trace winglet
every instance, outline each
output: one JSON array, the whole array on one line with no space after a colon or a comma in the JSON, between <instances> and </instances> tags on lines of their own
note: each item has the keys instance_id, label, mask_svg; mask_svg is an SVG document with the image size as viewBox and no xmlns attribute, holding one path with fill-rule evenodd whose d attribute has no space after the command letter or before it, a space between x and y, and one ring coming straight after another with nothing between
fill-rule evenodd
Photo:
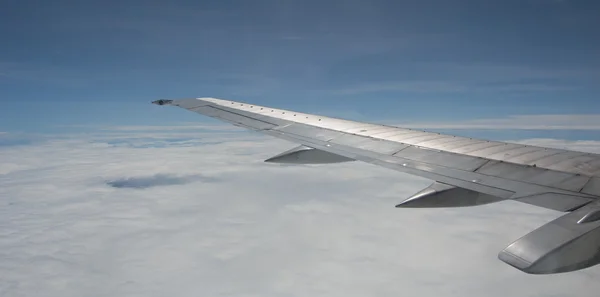
<instances>
[{"instance_id":1,"label":"winglet","mask_svg":"<svg viewBox=\"0 0 600 297\"><path fill-rule=\"evenodd\" d=\"M162 99L158 99L160 100L153 101L152 104L161 105L168 105L172 103L173 101L174 100Z\"/></svg>"}]
</instances>

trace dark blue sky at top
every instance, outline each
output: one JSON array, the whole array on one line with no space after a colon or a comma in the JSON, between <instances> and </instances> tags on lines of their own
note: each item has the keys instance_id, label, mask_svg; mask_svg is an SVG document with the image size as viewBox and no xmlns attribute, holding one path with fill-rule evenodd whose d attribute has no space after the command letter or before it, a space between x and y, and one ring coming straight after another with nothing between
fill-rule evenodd
<instances>
[{"instance_id":1,"label":"dark blue sky at top","mask_svg":"<svg viewBox=\"0 0 600 297\"><path fill-rule=\"evenodd\" d=\"M0 131L42 131L67 125L116 125L137 124L160 125L204 120L196 115L173 109L166 110L147 104L154 99L210 96L327 115L343 116L360 120L387 119L450 120L497 117L519 114L600 114L600 1L452 1L292 0L220 1L56 1L5 0L0 3L0 101Z\"/></svg>"}]
</instances>

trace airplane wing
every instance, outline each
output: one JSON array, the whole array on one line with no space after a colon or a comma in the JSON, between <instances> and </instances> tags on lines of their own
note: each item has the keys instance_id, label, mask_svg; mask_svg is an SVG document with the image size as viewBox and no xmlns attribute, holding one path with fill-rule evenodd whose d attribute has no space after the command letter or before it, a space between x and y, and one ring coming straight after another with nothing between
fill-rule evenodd
<instances>
[{"instance_id":1,"label":"airplane wing","mask_svg":"<svg viewBox=\"0 0 600 297\"><path fill-rule=\"evenodd\" d=\"M385 125L364 123L213 98L196 98L177 100L156 100L154 104L176 106L242 127L299 144L299 147L270 158L266 162L310 164L336 163L357 160L430 179L434 181L429 187L408 198L396 206L405 208L458 207L480 205L509 199L568 213L516 240L498 254L499 259L527 273L546 274L580 270L600 263L600 162L600 155L596 154L455 136Z\"/></svg>"}]
</instances>

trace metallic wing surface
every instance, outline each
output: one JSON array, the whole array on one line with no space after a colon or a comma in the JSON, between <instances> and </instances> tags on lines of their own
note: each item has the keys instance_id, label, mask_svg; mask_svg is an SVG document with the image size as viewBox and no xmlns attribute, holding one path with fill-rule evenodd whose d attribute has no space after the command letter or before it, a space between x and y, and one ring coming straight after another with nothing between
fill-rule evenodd
<instances>
[{"instance_id":1,"label":"metallic wing surface","mask_svg":"<svg viewBox=\"0 0 600 297\"><path fill-rule=\"evenodd\" d=\"M580 270L600 263L600 183L600 155L589 153L462 137L377 124L364 123L214 98L196 98L177 100L156 100L154 104L175 106L218 119L235 125L299 144L299 147L270 158L267 162L306 164L321 164L354 161L361 161L434 180L431 185L397 205L404 208L457 207L480 205L509 199L568 213L517 240L499 253L499 259L527 273L546 274Z\"/></svg>"}]
</instances>

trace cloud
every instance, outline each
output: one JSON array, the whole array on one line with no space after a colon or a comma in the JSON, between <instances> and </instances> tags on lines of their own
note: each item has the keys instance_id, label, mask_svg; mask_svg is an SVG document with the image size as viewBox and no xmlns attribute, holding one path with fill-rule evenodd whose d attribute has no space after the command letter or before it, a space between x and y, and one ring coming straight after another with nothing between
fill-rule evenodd
<instances>
[{"instance_id":1,"label":"cloud","mask_svg":"<svg viewBox=\"0 0 600 297\"><path fill-rule=\"evenodd\" d=\"M524 94L583 90L592 77L598 77L598 70L575 69L550 69L539 67L484 63L471 63L420 61L409 62L393 60L397 58L397 52L391 52L384 55L375 55L365 61L364 57L354 61L345 61L354 67L371 67L370 71L363 69L359 71L349 71L348 66L340 63L337 76L350 77L348 81L329 92L335 95L354 95L386 92L405 93L480 94L495 93ZM379 70L391 64L399 65L412 71L388 72ZM368 77L360 76L365 73L371 73ZM358 73L355 77L352 73Z\"/></svg>"},{"instance_id":2,"label":"cloud","mask_svg":"<svg viewBox=\"0 0 600 297\"><path fill-rule=\"evenodd\" d=\"M167 137L169 131L147 138L149 145L145 147L110 145L111 135L93 134L62 137L28 145L0 147L0 227L0 296L58 296L239 296L366 296L441 296L568 296L596 296L600 286L597 281L600 271L598 267L561 275L531 276L512 268L496 259L497 252L527 232L559 216L556 212L523 204L509 202L464 209L395 209L394 205L427 185L430 181L357 162L322 166L275 166L261 161L295 145L254 134L225 135L217 131L214 142L179 143L162 147L153 147L150 140ZM106 182L118 180L148 185L196 178L200 180L169 186L153 186L138 191L106 186ZM204 182L206 177L220 182Z\"/></svg>"},{"instance_id":3,"label":"cloud","mask_svg":"<svg viewBox=\"0 0 600 297\"><path fill-rule=\"evenodd\" d=\"M334 90L333 93L339 95L351 95L368 93L387 92L403 92L426 93L437 93L441 92L446 93L464 92L468 90L468 86L461 85L456 83L443 81L400 81L398 82L386 82L368 83L342 89Z\"/></svg>"},{"instance_id":4,"label":"cloud","mask_svg":"<svg viewBox=\"0 0 600 297\"><path fill-rule=\"evenodd\" d=\"M600 130L600 115L594 114L550 114L548 115L519 115L509 116L505 118L469 120L464 121L448 122L403 123L398 125L403 127L410 128L437 129L484 129L503 130L507 129L530 130Z\"/></svg>"},{"instance_id":5,"label":"cloud","mask_svg":"<svg viewBox=\"0 0 600 297\"><path fill-rule=\"evenodd\" d=\"M156 175L148 176L121 178L116 179L107 181L106 184L112 187L117 188L127 188L144 189L152 187L162 186L177 185L182 185L198 181L210 182L214 182L214 179L197 174L195 175L180 176L176 176L168 174L154 174Z\"/></svg>"},{"instance_id":6,"label":"cloud","mask_svg":"<svg viewBox=\"0 0 600 297\"><path fill-rule=\"evenodd\" d=\"M431 80L429 81L399 81L387 82L367 83L341 89L335 89L332 93L338 95L350 95L374 93L385 92L432 93L465 93L488 92L518 93L533 92L543 92L566 91L578 89L578 86L558 85L550 83L526 83L520 82L496 83L483 83L476 85L458 81L439 81Z\"/></svg>"}]
</instances>

